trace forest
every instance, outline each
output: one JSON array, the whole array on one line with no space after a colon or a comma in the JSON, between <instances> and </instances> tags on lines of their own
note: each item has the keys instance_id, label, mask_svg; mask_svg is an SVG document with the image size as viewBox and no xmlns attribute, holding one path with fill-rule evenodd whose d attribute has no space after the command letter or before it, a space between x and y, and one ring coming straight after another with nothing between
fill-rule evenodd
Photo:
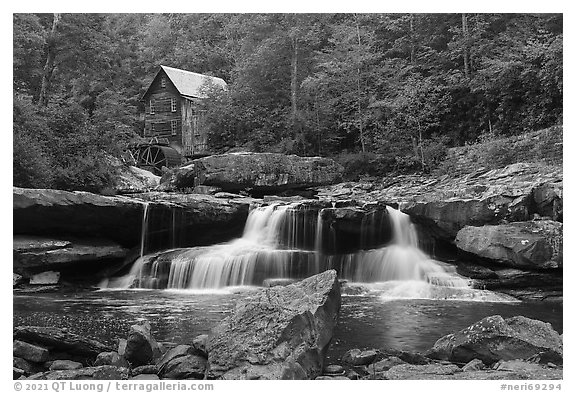
<instances>
[{"instance_id":1,"label":"forest","mask_svg":"<svg viewBox=\"0 0 576 393\"><path fill-rule=\"evenodd\" d=\"M13 14L13 181L15 186L102 192L115 177L109 157L121 157L127 144L142 137L142 96L161 64L223 78L228 84L228 92L214 92L205 103L212 152L242 150L331 157L343 164L349 177L430 171L442 160L448 148L503 136L515 135L562 123L563 89L563 24L562 14Z\"/></svg>"}]
</instances>

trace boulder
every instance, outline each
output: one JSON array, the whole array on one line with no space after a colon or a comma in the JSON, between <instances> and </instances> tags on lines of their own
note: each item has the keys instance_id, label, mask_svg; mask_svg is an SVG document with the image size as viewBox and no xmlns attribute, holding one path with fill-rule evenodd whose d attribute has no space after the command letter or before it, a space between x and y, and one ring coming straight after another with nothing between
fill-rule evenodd
<instances>
[{"instance_id":1,"label":"boulder","mask_svg":"<svg viewBox=\"0 0 576 393\"><path fill-rule=\"evenodd\" d=\"M173 360L177 358L189 355L194 354L194 348L188 345L179 345L165 352L161 358L157 361L156 366L160 373L162 373L166 365Z\"/></svg>"},{"instance_id":2,"label":"boulder","mask_svg":"<svg viewBox=\"0 0 576 393\"><path fill-rule=\"evenodd\" d=\"M291 285L264 289L246 299L239 301L233 313L218 324L211 332L207 346L208 354L208 377L224 379L313 379L322 373L325 358L333 333L340 308L340 294L336 271L330 270Z\"/></svg>"},{"instance_id":3,"label":"boulder","mask_svg":"<svg viewBox=\"0 0 576 393\"><path fill-rule=\"evenodd\" d=\"M14 367L23 371L23 373L28 374L26 375L32 374L38 372L42 370L42 367L39 365L28 361L19 357L13 357L13 367Z\"/></svg>"},{"instance_id":4,"label":"boulder","mask_svg":"<svg viewBox=\"0 0 576 393\"><path fill-rule=\"evenodd\" d=\"M119 166L117 176L116 174L114 189L117 194L125 194L150 191L156 188L160 183L160 177L147 170L133 166Z\"/></svg>"},{"instance_id":5,"label":"boulder","mask_svg":"<svg viewBox=\"0 0 576 393\"><path fill-rule=\"evenodd\" d=\"M535 210L539 215L552 218L552 220L559 221L563 221L563 192L562 181L554 182L541 184L535 187L532 192L532 198L534 202Z\"/></svg>"},{"instance_id":6,"label":"boulder","mask_svg":"<svg viewBox=\"0 0 576 393\"><path fill-rule=\"evenodd\" d=\"M499 360L526 359L534 355L544 352L553 358L561 361L563 351L561 338L549 323L531 319L520 316L504 319L498 315L487 317L460 331L440 338L426 354L429 358L465 363L477 358L489 366Z\"/></svg>"},{"instance_id":7,"label":"boulder","mask_svg":"<svg viewBox=\"0 0 576 393\"><path fill-rule=\"evenodd\" d=\"M79 369L83 367L82 363L77 362L69 360L54 360L51 364L49 368L50 371L59 370L75 370Z\"/></svg>"},{"instance_id":8,"label":"boulder","mask_svg":"<svg viewBox=\"0 0 576 393\"><path fill-rule=\"evenodd\" d=\"M99 353L110 351L109 347L95 340L69 332L68 330L54 327L19 326L14 328L14 339L28 342L40 345L56 352L67 353L76 358L75 360L83 359L83 363L92 362L95 360Z\"/></svg>"},{"instance_id":9,"label":"boulder","mask_svg":"<svg viewBox=\"0 0 576 393\"><path fill-rule=\"evenodd\" d=\"M563 224L555 221L531 221L529 222L517 222L501 225L487 225L480 227L467 226L460 230L456 238L456 244L459 249L479 257L488 259L493 262L521 269L541 269L562 267L563 250Z\"/></svg>"},{"instance_id":10,"label":"boulder","mask_svg":"<svg viewBox=\"0 0 576 393\"><path fill-rule=\"evenodd\" d=\"M350 365L355 366L367 365L375 362L379 354L377 350L365 350L363 351L359 349L352 349L345 353L342 359L343 362Z\"/></svg>"},{"instance_id":11,"label":"boulder","mask_svg":"<svg viewBox=\"0 0 576 393\"><path fill-rule=\"evenodd\" d=\"M273 153L231 153L229 154L215 155L194 160L193 164L176 169L162 179L162 188L167 189L182 189L202 185L219 187L224 191L233 192L248 190L258 194L332 184L342 180L343 167L331 159L318 157L303 157Z\"/></svg>"},{"instance_id":12,"label":"boulder","mask_svg":"<svg viewBox=\"0 0 576 393\"><path fill-rule=\"evenodd\" d=\"M382 356L391 356L396 357L409 364L424 365L430 363L430 359L426 357L420 353L412 351L405 351L392 348L381 348L379 351Z\"/></svg>"},{"instance_id":13,"label":"boulder","mask_svg":"<svg viewBox=\"0 0 576 393\"><path fill-rule=\"evenodd\" d=\"M17 287L18 286L24 282L25 282L24 277L16 273L13 273L13 287Z\"/></svg>"},{"instance_id":14,"label":"boulder","mask_svg":"<svg viewBox=\"0 0 576 393\"><path fill-rule=\"evenodd\" d=\"M106 365L93 367L87 367L75 370L61 370L49 371L35 374L28 378L30 380L126 380L129 376L129 370L126 368L122 368Z\"/></svg>"},{"instance_id":15,"label":"boulder","mask_svg":"<svg viewBox=\"0 0 576 393\"><path fill-rule=\"evenodd\" d=\"M329 365L325 366L323 371L324 375L343 375L345 372L345 368L340 365L334 364Z\"/></svg>"},{"instance_id":16,"label":"boulder","mask_svg":"<svg viewBox=\"0 0 576 393\"><path fill-rule=\"evenodd\" d=\"M46 271L44 272L32 275L29 282L32 285L53 285L57 284L60 280L60 272L50 271Z\"/></svg>"},{"instance_id":17,"label":"boulder","mask_svg":"<svg viewBox=\"0 0 576 393\"><path fill-rule=\"evenodd\" d=\"M131 375L134 376L141 374L149 375L152 374L158 374L159 370L157 366L155 365L143 365L145 366L140 366L135 368L131 370Z\"/></svg>"},{"instance_id":18,"label":"boulder","mask_svg":"<svg viewBox=\"0 0 576 393\"><path fill-rule=\"evenodd\" d=\"M128 368L129 366L127 360L116 352L101 352L97 357L94 363L94 366L109 365L117 367L123 367Z\"/></svg>"},{"instance_id":19,"label":"boulder","mask_svg":"<svg viewBox=\"0 0 576 393\"><path fill-rule=\"evenodd\" d=\"M13 341L13 356L18 357L31 362L38 363L42 363L48 360L49 351L45 348L25 342L17 340Z\"/></svg>"},{"instance_id":20,"label":"boulder","mask_svg":"<svg viewBox=\"0 0 576 393\"><path fill-rule=\"evenodd\" d=\"M391 368L398 365L405 364L407 363L395 356L391 356L376 362L366 367L366 370L370 373L378 373L387 371Z\"/></svg>"},{"instance_id":21,"label":"boulder","mask_svg":"<svg viewBox=\"0 0 576 393\"><path fill-rule=\"evenodd\" d=\"M207 360L203 357L195 355L187 355L174 358L165 364L163 368L160 372L160 377L167 379L204 379Z\"/></svg>"},{"instance_id":22,"label":"boulder","mask_svg":"<svg viewBox=\"0 0 576 393\"><path fill-rule=\"evenodd\" d=\"M127 339L125 354L126 360L134 367L150 364L161 355L158 344L151 333L151 327L148 321L144 321L142 322L131 326L129 335Z\"/></svg>"},{"instance_id":23,"label":"boulder","mask_svg":"<svg viewBox=\"0 0 576 393\"><path fill-rule=\"evenodd\" d=\"M193 353L203 356L207 357L207 345L209 338L210 337L206 334L202 334L194 338L192 344L193 349L196 351Z\"/></svg>"},{"instance_id":24,"label":"boulder","mask_svg":"<svg viewBox=\"0 0 576 393\"><path fill-rule=\"evenodd\" d=\"M479 359L474 359L466 363L462 368L462 372L476 371L484 369L485 367L484 363Z\"/></svg>"}]
</instances>

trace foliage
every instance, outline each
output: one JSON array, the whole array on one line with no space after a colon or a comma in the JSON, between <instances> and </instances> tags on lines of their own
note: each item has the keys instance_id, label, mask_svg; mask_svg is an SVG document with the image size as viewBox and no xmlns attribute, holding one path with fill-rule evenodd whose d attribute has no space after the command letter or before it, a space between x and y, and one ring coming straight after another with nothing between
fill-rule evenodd
<instances>
[{"instance_id":1,"label":"foliage","mask_svg":"<svg viewBox=\"0 0 576 393\"><path fill-rule=\"evenodd\" d=\"M343 153L335 157L336 161L342 165L345 169L343 174L344 180L351 181L356 181L366 176L379 177L384 176L394 170L396 163L393 157L380 155L373 153Z\"/></svg>"},{"instance_id":2,"label":"foliage","mask_svg":"<svg viewBox=\"0 0 576 393\"><path fill-rule=\"evenodd\" d=\"M510 136L561 123L563 100L563 30L561 14L62 14L56 30L52 31L54 14L13 14L13 68L15 97L25 97L26 104L15 98L14 153L14 182L21 185L100 189L112 176L103 158L107 155L118 156L125 144L142 132L140 99L160 64L224 78L230 88L223 94L212 92L205 108L210 142L213 152L236 150L270 151L335 157L347 166L348 176L377 175L391 171L426 171L438 166L448 147L474 142L482 135ZM42 82L49 79L47 107L38 104ZM497 159L506 147L494 145L487 153ZM53 68L47 70L48 47L55 53Z\"/></svg>"},{"instance_id":3,"label":"foliage","mask_svg":"<svg viewBox=\"0 0 576 393\"><path fill-rule=\"evenodd\" d=\"M36 112L32 104L21 98L15 98L14 125L13 180L15 186L28 187L57 188L67 190L81 190L97 192L113 183L115 169L110 163L110 153L116 149L116 140L89 122L85 111L78 105L61 102L52 104L44 111Z\"/></svg>"}]
</instances>

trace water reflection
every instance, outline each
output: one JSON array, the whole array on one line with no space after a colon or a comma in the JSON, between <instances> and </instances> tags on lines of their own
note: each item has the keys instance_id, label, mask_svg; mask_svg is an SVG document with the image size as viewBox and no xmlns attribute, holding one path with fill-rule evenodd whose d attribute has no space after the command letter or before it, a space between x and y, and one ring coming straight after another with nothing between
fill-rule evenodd
<instances>
[{"instance_id":1,"label":"water reflection","mask_svg":"<svg viewBox=\"0 0 576 393\"><path fill-rule=\"evenodd\" d=\"M115 339L125 337L131 324L144 319L150 321L156 338L160 341L174 343L190 343L195 336L208 332L219 321L231 312L236 301L246 296L246 289L226 292L197 294L184 291L135 290L127 291L103 291L73 294L14 295L14 325L58 326L115 345ZM383 301L378 294L368 294L361 296L343 296L340 316L329 355L333 359L339 359L346 350L353 348L368 348L391 347L407 350L425 351L440 337L461 329L487 316L497 314L507 317L521 315L549 322L562 334L562 305L558 303L486 303L480 302L401 299Z\"/></svg>"}]
</instances>

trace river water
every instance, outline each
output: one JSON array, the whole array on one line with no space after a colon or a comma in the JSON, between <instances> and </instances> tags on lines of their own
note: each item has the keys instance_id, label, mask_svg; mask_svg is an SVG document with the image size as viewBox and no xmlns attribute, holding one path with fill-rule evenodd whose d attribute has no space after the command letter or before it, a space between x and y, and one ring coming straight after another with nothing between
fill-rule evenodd
<instances>
[{"instance_id":1,"label":"river water","mask_svg":"<svg viewBox=\"0 0 576 393\"><path fill-rule=\"evenodd\" d=\"M208 332L219 321L231 312L236 301L246 296L253 288L228 289L220 291L160 290L107 290L66 294L14 294L14 325L57 326L111 344L118 338L126 338L130 325L141 320L147 320L151 323L154 336L158 341L176 344L190 344L195 336ZM563 333L562 304L547 302L492 302L449 300L405 299L385 299L377 293L370 293L359 296L343 296L341 310L333 341L328 355L329 361L336 362L344 352L352 348L374 348L389 347L405 350L424 351L432 346L438 338L461 329L487 316L497 314L507 317L520 315L549 322L559 333Z\"/></svg>"}]
</instances>

